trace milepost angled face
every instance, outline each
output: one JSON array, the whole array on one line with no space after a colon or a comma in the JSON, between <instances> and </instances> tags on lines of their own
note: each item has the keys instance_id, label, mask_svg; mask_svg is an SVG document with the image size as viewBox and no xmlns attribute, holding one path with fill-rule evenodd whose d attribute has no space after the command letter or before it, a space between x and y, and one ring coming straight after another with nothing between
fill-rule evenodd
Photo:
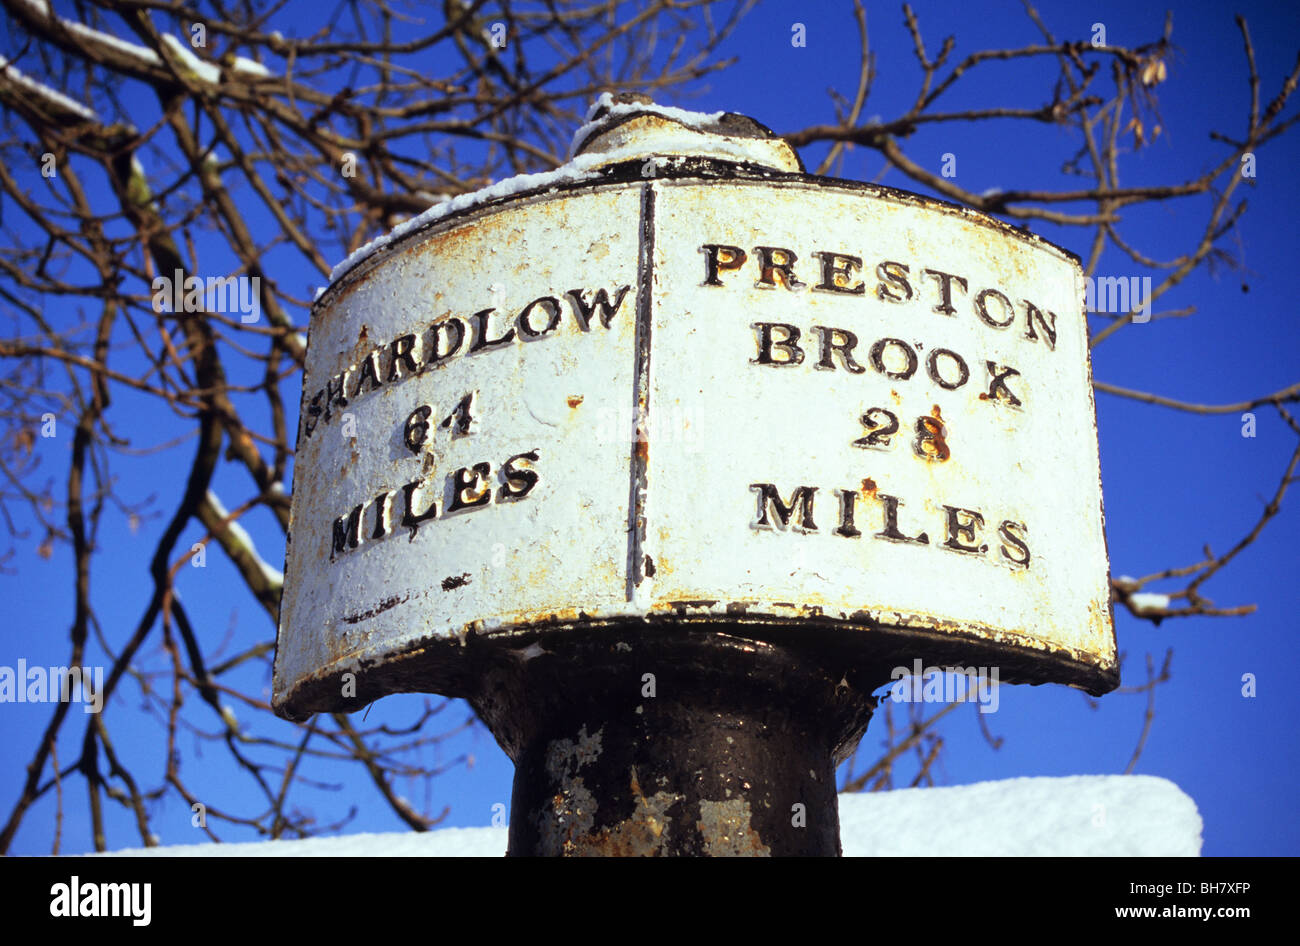
<instances>
[{"instance_id":1,"label":"milepost angled face","mask_svg":"<svg viewBox=\"0 0 1300 946\"><path fill-rule=\"evenodd\" d=\"M820 640L840 654L1000 662L1004 680L1059 681L1104 693L1118 682L1081 271L1070 253L983 215L895 190L807 176L750 122L748 140L655 114L619 120L599 163L600 133L568 173L473 203L428 222L339 275L312 311L274 687L277 711L294 716L357 705L339 698L344 673L383 681L379 690L467 691L456 657L468 642L669 623Z\"/></svg>"}]
</instances>

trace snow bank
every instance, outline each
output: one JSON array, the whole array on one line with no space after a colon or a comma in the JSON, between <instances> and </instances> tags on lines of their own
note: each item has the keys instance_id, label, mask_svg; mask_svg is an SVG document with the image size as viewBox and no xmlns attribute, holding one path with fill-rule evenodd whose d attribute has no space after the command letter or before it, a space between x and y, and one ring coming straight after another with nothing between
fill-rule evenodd
<instances>
[{"instance_id":1,"label":"snow bank","mask_svg":"<svg viewBox=\"0 0 1300 946\"><path fill-rule=\"evenodd\" d=\"M841 835L845 855L869 856L1199 856L1201 848L1202 821L1194 801L1169 780L1148 776L1074 776L1057 778L1021 778L959 786L840 796Z\"/></svg>"},{"instance_id":2,"label":"snow bank","mask_svg":"<svg viewBox=\"0 0 1300 946\"><path fill-rule=\"evenodd\" d=\"M394 857L502 857L507 847L507 828L481 828L450 828L421 833L416 832L355 834L329 838L224 844L205 844L135 849L108 852L100 856L231 857L361 857L373 856Z\"/></svg>"},{"instance_id":3,"label":"snow bank","mask_svg":"<svg viewBox=\"0 0 1300 946\"><path fill-rule=\"evenodd\" d=\"M1077 776L1060 778L1023 778L954 787L900 790L885 793L840 795L842 849L847 856L1199 856L1202 822L1194 801L1168 780L1147 776ZM499 857L507 850L507 827L445 828L425 833L358 834L331 838L239 844L210 844L115 851L104 856L217 856L312 857L386 856Z\"/></svg>"}]
</instances>

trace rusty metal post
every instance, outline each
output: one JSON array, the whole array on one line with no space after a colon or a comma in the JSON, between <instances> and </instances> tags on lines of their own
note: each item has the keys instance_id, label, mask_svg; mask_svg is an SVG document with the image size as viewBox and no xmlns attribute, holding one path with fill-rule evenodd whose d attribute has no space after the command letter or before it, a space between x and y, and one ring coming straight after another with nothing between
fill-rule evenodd
<instances>
[{"instance_id":1,"label":"rusty metal post","mask_svg":"<svg viewBox=\"0 0 1300 946\"><path fill-rule=\"evenodd\" d=\"M840 851L835 766L858 743L874 705L866 689L794 647L755 640L720 629L706 633L666 627L605 634L557 635L545 643L499 654L473 704L516 764L509 840L510 855L838 855Z\"/></svg>"},{"instance_id":2,"label":"rusty metal post","mask_svg":"<svg viewBox=\"0 0 1300 946\"><path fill-rule=\"evenodd\" d=\"M836 854L839 850L834 768L859 741L872 711L871 692L911 666L993 668L1003 683L1064 683L1101 695L1118 684L1081 264L1074 254L978 212L887 188L809 175L786 142L744 115L702 115L604 96L575 136L573 160L556 171L512 179L432 208L342 263L312 309L272 704L286 718L354 711L391 692L435 692L468 699L516 764L511 854Z\"/></svg>"}]
</instances>

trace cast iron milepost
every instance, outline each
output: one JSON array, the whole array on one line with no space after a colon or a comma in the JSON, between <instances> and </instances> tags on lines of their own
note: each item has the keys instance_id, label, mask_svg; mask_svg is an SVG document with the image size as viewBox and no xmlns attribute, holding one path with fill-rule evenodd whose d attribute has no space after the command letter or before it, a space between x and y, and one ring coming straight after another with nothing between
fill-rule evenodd
<instances>
[{"instance_id":1,"label":"cast iron milepost","mask_svg":"<svg viewBox=\"0 0 1300 946\"><path fill-rule=\"evenodd\" d=\"M389 692L434 692L467 698L516 764L508 852L515 855L832 855L840 853L835 770L864 734L879 689L915 663L995 671L1004 683L1063 682L1100 695L1118 684L1080 265L1072 254L982 214L891 189L807 175L790 147L754 120L730 113L702 115L604 96L575 137L575 158L557 172L515 180L441 206L340 267L312 311L273 702L286 718L358 709Z\"/></svg>"}]
</instances>

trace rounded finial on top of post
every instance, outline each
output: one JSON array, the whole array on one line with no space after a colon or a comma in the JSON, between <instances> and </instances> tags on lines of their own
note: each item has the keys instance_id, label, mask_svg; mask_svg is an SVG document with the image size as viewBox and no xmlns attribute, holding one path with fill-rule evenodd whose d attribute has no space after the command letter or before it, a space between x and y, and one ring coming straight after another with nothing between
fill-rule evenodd
<instances>
[{"instance_id":1,"label":"rounded finial on top of post","mask_svg":"<svg viewBox=\"0 0 1300 946\"><path fill-rule=\"evenodd\" d=\"M700 113L655 104L647 95L625 92L602 95L593 105L587 116L587 122L574 137L573 154L610 154L612 160L624 161L642 157L702 157L796 173L804 171L802 163L790 145L761 123L747 116L730 112Z\"/></svg>"}]
</instances>

